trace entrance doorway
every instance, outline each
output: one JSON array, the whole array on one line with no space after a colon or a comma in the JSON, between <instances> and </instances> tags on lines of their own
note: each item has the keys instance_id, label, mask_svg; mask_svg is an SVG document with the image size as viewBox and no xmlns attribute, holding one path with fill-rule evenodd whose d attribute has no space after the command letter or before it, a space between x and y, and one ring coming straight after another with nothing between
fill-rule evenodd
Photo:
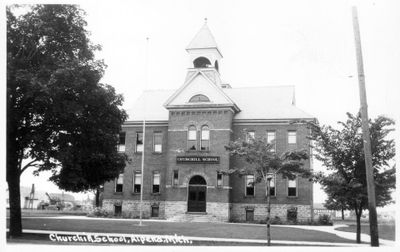
<instances>
[{"instance_id":1,"label":"entrance doorway","mask_svg":"<svg viewBox=\"0 0 400 252\"><path fill-rule=\"evenodd\" d=\"M207 187L205 179L201 176L197 175L191 178L189 182L188 197L188 212L206 212L206 195Z\"/></svg>"}]
</instances>

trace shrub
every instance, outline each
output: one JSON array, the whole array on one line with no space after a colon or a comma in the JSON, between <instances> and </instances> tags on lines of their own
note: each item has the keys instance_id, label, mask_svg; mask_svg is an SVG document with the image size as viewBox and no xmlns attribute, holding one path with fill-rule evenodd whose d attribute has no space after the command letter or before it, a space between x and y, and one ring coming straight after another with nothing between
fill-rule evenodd
<instances>
[{"instance_id":1,"label":"shrub","mask_svg":"<svg viewBox=\"0 0 400 252\"><path fill-rule=\"evenodd\" d=\"M89 213L87 216L90 217L108 217L109 215L109 213L104 209L97 207L95 208L90 212Z\"/></svg>"},{"instance_id":2,"label":"shrub","mask_svg":"<svg viewBox=\"0 0 400 252\"><path fill-rule=\"evenodd\" d=\"M276 216L272 219L271 220L271 224L282 224L282 219L281 221L280 217Z\"/></svg>"},{"instance_id":3,"label":"shrub","mask_svg":"<svg viewBox=\"0 0 400 252\"><path fill-rule=\"evenodd\" d=\"M324 214L322 215L320 215L318 219L318 224L323 225L330 225L334 224L332 223L330 215Z\"/></svg>"}]
</instances>

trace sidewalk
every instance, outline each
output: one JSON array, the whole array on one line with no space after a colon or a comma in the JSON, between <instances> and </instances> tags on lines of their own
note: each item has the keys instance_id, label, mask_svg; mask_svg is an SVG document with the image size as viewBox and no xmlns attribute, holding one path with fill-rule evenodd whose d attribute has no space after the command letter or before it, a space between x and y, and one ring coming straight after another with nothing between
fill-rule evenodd
<instances>
[{"instance_id":1,"label":"sidewalk","mask_svg":"<svg viewBox=\"0 0 400 252\"><path fill-rule=\"evenodd\" d=\"M338 224L340 225L326 226L312 226L292 225L275 225L278 226L284 226L294 228L319 231L331 233L343 238L351 240L356 240L356 233L342 231L336 230L334 229L341 227L347 227L347 225L343 224ZM380 245L389 246L395 246L396 242L394 241L379 239ZM361 233L361 242L365 242L370 243L370 235Z\"/></svg>"}]
</instances>

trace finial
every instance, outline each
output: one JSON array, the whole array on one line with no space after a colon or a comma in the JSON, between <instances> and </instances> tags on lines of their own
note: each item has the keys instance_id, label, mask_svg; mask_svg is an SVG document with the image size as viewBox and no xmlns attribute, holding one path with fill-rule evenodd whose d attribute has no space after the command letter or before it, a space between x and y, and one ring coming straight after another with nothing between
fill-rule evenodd
<instances>
[{"instance_id":1,"label":"finial","mask_svg":"<svg viewBox=\"0 0 400 252\"><path fill-rule=\"evenodd\" d=\"M207 18L208 17L204 18L205 24L207 24Z\"/></svg>"}]
</instances>

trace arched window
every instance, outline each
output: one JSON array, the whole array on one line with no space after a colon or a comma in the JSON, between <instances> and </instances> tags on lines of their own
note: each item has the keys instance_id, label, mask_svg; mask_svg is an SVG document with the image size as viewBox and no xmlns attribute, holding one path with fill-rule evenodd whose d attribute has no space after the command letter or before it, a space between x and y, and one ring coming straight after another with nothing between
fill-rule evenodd
<instances>
[{"instance_id":1,"label":"arched window","mask_svg":"<svg viewBox=\"0 0 400 252\"><path fill-rule=\"evenodd\" d=\"M187 138L188 144L188 150L196 150L197 148L197 134L196 127L192 125L188 127L188 140Z\"/></svg>"},{"instance_id":2,"label":"arched window","mask_svg":"<svg viewBox=\"0 0 400 252\"><path fill-rule=\"evenodd\" d=\"M198 57L200 58L196 58L193 62L195 68L207 68L211 66L211 62L206 58L204 57Z\"/></svg>"},{"instance_id":3,"label":"arched window","mask_svg":"<svg viewBox=\"0 0 400 252\"><path fill-rule=\"evenodd\" d=\"M210 102L209 98L207 96L200 94L198 95L196 95L191 98L190 98L189 102L191 103L202 102Z\"/></svg>"},{"instance_id":4,"label":"arched window","mask_svg":"<svg viewBox=\"0 0 400 252\"><path fill-rule=\"evenodd\" d=\"M207 125L203 125L201 129L201 150L209 150L210 141L210 137L209 128Z\"/></svg>"}]
</instances>

